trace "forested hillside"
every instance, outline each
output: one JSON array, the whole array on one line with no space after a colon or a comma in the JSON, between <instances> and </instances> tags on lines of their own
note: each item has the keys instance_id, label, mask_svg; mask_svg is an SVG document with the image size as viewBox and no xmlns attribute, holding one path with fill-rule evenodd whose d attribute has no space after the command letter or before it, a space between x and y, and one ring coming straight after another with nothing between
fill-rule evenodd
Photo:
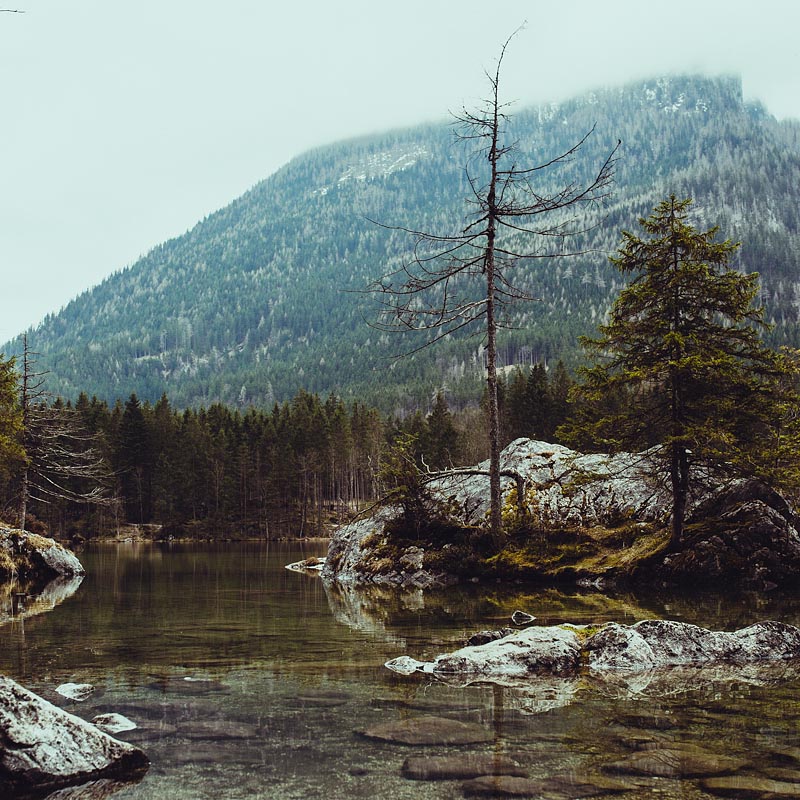
<instances>
[{"instance_id":1,"label":"forested hillside","mask_svg":"<svg viewBox=\"0 0 800 800\"><path fill-rule=\"evenodd\" d=\"M175 407L215 404L270 407L295 396L300 389L375 405L386 412L406 412L444 387L453 407L480 397L483 362L481 336L453 337L406 359L392 360L391 355L409 349L410 343L369 327L375 304L359 290L402 263L414 241L408 235L386 226L404 226L444 234L464 228L469 190L463 170L469 153L446 122L336 144L305 153L179 238L168 241L46 319L28 338L55 394L74 398L83 391L112 403L133 393L153 403L166 391ZM596 126L572 165L579 175L596 169L618 141L622 140L613 197L584 220L586 231L573 245L586 253L575 258L537 260L517 283L538 300L518 307L501 339L500 359L503 365L564 362L573 366L579 357L577 336L593 332L621 287L619 276L607 259L618 247L621 229L630 229L668 193L694 198L700 226L719 225L726 236L742 241L736 267L762 273L761 296L774 327L773 341L800 345L800 211L796 195L800 179L800 122L778 122L759 105L744 103L739 80L677 77L595 92L562 104L518 110L510 120L509 137L518 140L521 161L540 164L570 148ZM537 174L545 189L552 189L562 177L547 170ZM20 350L19 340L3 348L8 355Z\"/></svg>"}]
</instances>

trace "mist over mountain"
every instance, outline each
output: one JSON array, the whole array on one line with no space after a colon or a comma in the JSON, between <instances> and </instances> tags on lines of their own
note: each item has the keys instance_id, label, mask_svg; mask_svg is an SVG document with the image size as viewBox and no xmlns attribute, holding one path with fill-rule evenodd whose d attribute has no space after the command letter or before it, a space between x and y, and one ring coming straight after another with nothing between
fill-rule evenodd
<instances>
[{"instance_id":1,"label":"mist over mountain","mask_svg":"<svg viewBox=\"0 0 800 800\"><path fill-rule=\"evenodd\" d=\"M390 225L447 234L462 230L469 218L469 189L464 168L470 156L469 143L457 142L447 121L332 144L303 154L180 237L168 241L48 317L27 335L52 393L73 399L81 390L112 402L133 392L153 402L165 391L176 406L222 403L267 406L291 397L300 389L369 402L391 412L426 404L435 389L446 388L451 403L465 403L479 398L484 365L480 331L467 331L400 360L391 358L420 342L384 333L366 324L375 314L374 302L361 291L373 280L403 264L414 239ZM518 285L538 300L517 306L501 339L500 360L503 365L564 361L573 366L580 358L577 336L593 332L623 284L607 257L616 251L622 229L636 230L638 221L669 193L694 198L698 226L720 225L722 236L742 242L735 267L761 273L761 298L773 327L771 342L799 345L800 283L800 121L776 121L762 105L744 102L738 78L670 77L587 94L568 102L511 110L507 138L518 141L521 165L542 163L567 150L595 127L569 168L577 180L598 168L618 140L622 140L613 195L603 208L589 210L573 247L585 254L571 258L535 260L518 274ZM542 190L553 189L566 176L541 172ZM8 355L21 350L20 338L2 348Z\"/></svg>"}]
</instances>

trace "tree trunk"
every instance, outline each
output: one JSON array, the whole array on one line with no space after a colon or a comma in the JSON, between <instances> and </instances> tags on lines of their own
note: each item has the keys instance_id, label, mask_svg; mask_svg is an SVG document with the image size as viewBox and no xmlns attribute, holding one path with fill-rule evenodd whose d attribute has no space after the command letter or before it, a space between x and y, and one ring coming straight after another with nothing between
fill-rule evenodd
<instances>
[{"instance_id":1,"label":"tree trunk","mask_svg":"<svg viewBox=\"0 0 800 800\"><path fill-rule=\"evenodd\" d=\"M497 216L497 200L496 196L499 124L497 87L495 83L494 92L493 119L491 131L491 144L488 156L491 167L491 174L486 203L487 213L486 242L484 265L486 276L487 377L489 416L490 472L490 532L495 548L499 550L504 542L502 526L500 472L500 430L497 383L497 324L495 316L495 247Z\"/></svg>"},{"instance_id":2,"label":"tree trunk","mask_svg":"<svg viewBox=\"0 0 800 800\"><path fill-rule=\"evenodd\" d=\"M672 448L670 470L673 500L672 517L672 526L670 544L670 549L678 549L682 542L686 508L688 496L689 480L689 471L688 454L686 448L674 442Z\"/></svg>"}]
</instances>

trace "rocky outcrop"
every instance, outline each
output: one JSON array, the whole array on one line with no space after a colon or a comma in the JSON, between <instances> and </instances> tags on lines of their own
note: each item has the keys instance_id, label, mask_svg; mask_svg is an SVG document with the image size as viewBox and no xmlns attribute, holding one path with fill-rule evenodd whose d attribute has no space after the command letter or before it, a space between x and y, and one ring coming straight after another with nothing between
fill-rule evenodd
<instances>
[{"instance_id":1,"label":"rocky outcrop","mask_svg":"<svg viewBox=\"0 0 800 800\"><path fill-rule=\"evenodd\" d=\"M505 505L511 512L520 507L517 488L521 481L527 487L523 505L529 526L542 537L535 553L507 551L476 569L483 575L596 585L639 581L666 584L718 581L760 590L800 582L800 523L784 499L761 483L741 481L705 489L688 500L686 545L678 552L667 552L671 499L666 482L656 478L664 473L654 450L638 454L584 455L559 445L519 438L501 453L502 468L504 476ZM341 527L332 538L322 575L324 580L356 585L373 582L420 588L450 584L470 574L458 543L403 541L389 532L398 512L383 507L376 515ZM489 503L488 475L488 462L467 473L452 475L429 484L432 491L467 533L484 523Z\"/></svg>"},{"instance_id":2,"label":"rocky outcrop","mask_svg":"<svg viewBox=\"0 0 800 800\"><path fill-rule=\"evenodd\" d=\"M626 670L637 672L667 667L716 663L747 664L800 658L800 629L780 622L761 622L734 632L710 631L694 625L664 620L646 620L631 626L609 623L587 640L584 647L588 666L594 670Z\"/></svg>"},{"instance_id":3,"label":"rocky outcrop","mask_svg":"<svg viewBox=\"0 0 800 800\"><path fill-rule=\"evenodd\" d=\"M448 654L440 655L431 662L418 662L405 655L386 663L387 668L406 675L419 671L447 680L456 676L461 684L487 681L506 685L510 679L517 685L542 676L576 678L584 664L594 676L647 673L648 677L655 671L685 666L700 667L723 665L741 667L778 662L800 662L800 628L776 621L761 622L734 632L710 631L694 625L666 620L646 620L631 626L609 623L595 631L573 626L530 627L485 644L465 647ZM559 690L567 700L575 690L565 685Z\"/></svg>"},{"instance_id":4,"label":"rocky outcrop","mask_svg":"<svg viewBox=\"0 0 800 800\"><path fill-rule=\"evenodd\" d=\"M52 539L18 529L0 527L0 580L15 578L19 580L48 580L58 576L70 577L84 575L84 569L77 557L70 551Z\"/></svg>"},{"instance_id":5,"label":"rocky outcrop","mask_svg":"<svg viewBox=\"0 0 800 800\"><path fill-rule=\"evenodd\" d=\"M149 765L146 755L134 746L118 741L91 724L60 709L27 690L9 678L0 675L0 797L20 797L32 792L59 788L103 777L129 777L143 773Z\"/></svg>"}]
</instances>

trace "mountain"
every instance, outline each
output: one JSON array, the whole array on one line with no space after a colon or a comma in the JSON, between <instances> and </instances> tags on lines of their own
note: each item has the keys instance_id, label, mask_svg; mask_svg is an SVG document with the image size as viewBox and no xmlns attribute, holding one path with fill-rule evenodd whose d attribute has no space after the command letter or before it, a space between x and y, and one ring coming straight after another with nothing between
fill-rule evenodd
<instances>
[{"instance_id":1,"label":"mountain","mask_svg":"<svg viewBox=\"0 0 800 800\"><path fill-rule=\"evenodd\" d=\"M362 291L370 282L400 265L414 239L390 225L442 233L462 230L469 211L465 167L470 155L467 143L454 141L452 126L444 122L334 144L301 155L183 235L159 245L133 265L114 274L27 333L52 392L71 398L84 391L110 401L134 393L153 402L165 391L176 406L222 403L268 405L291 397L300 389L370 402L388 411L408 409L444 386L452 403L464 403L479 397L483 363L480 335L455 336L406 358L392 359L416 343L369 327L375 303ZM500 358L506 364L579 360L578 335L593 332L622 285L608 258L618 247L621 229L636 230L637 221L669 193L694 197L698 226L719 225L723 236L743 242L736 267L762 273L762 297L776 342L797 345L800 302L800 122L775 120L760 104L744 102L738 78L665 77L592 93L567 102L518 110L509 121L508 138L518 142L521 163L542 163L568 149L595 127L570 167L578 178L598 168L618 140L622 140L613 195L604 207L589 212L576 247L586 253L572 258L536 261L519 276L518 283L538 300L517 307L501 339ZM556 187L561 177L546 170L538 175L544 189ZM21 338L5 346L5 353L20 352Z\"/></svg>"}]
</instances>

